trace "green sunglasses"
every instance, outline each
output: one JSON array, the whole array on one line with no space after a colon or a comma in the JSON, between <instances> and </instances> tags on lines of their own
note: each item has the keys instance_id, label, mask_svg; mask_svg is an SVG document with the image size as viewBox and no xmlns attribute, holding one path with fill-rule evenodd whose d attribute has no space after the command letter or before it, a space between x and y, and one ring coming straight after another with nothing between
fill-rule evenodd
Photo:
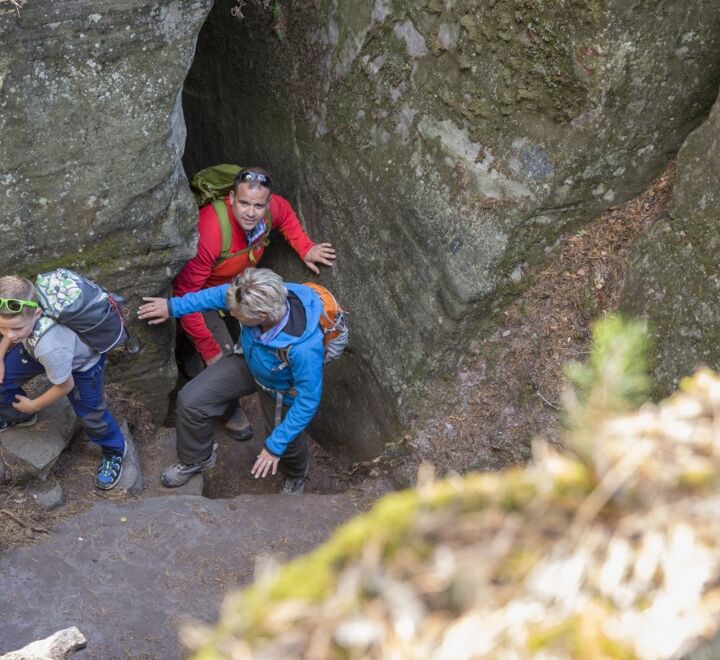
<instances>
[{"instance_id":1,"label":"green sunglasses","mask_svg":"<svg viewBox=\"0 0 720 660\"><path fill-rule=\"evenodd\" d=\"M13 314L17 314L21 312L24 307L37 308L38 304L37 302L24 300L0 297L0 313L3 312Z\"/></svg>"}]
</instances>

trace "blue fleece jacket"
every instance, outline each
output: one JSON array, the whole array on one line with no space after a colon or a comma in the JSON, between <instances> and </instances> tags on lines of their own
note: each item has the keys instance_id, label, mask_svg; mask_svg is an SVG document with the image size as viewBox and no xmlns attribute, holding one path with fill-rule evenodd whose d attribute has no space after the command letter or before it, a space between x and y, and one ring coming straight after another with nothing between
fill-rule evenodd
<instances>
[{"instance_id":1,"label":"blue fleece jacket","mask_svg":"<svg viewBox=\"0 0 720 660\"><path fill-rule=\"evenodd\" d=\"M271 390L280 390L283 394L283 403L290 407L282 421L265 440L265 448L274 455L281 456L287 447L308 425L318 410L322 393L324 348L323 337L319 324L322 308L321 300L313 290L300 284L284 283L287 289L298 297L304 307L306 315L306 327L301 336L293 336L282 331L266 345L248 328L241 326L240 342L247 366L258 383ZM226 284L171 298L168 303L171 316L178 317L194 312L226 309L226 292L230 285ZM287 357L289 367L278 358L277 350L289 348Z\"/></svg>"}]
</instances>

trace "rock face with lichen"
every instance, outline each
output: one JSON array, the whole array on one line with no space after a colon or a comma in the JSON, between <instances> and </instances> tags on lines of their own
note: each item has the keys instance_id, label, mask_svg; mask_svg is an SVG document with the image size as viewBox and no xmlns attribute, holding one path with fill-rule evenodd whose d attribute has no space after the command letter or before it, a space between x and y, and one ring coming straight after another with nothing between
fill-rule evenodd
<instances>
[{"instance_id":1,"label":"rock face with lichen","mask_svg":"<svg viewBox=\"0 0 720 660\"><path fill-rule=\"evenodd\" d=\"M666 393L676 386L679 379L693 371L699 363L720 369L720 221L720 102L716 102L708 120L690 136L680 152L671 208L668 215L656 224L634 250L624 286L622 305L626 311L647 318L655 341L655 375L660 393Z\"/></svg>"},{"instance_id":2,"label":"rock face with lichen","mask_svg":"<svg viewBox=\"0 0 720 660\"><path fill-rule=\"evenodd\" d=\"M532 466L502 474L475 474L384 497L369 514L351 521L315 552L257 580L252 587L226 601L218 628L186 634L186 640L197 647L196 659L294 657L343 658L449 658L453 657L578 658L678 658L717 634L720 618L720 554L717 543L720 526L716 513L720 500L720 378L706 369L682 384L682 391L657 406L649 404L632 414L597 418L582 427L582 437L564 439L577 453L561 455L538 441ZM718 657L716 650L696 657Z\"/></svg>"},{"instance_id":3,"label":"rock face with lichen","mask_svg":"<svg viewBox=\"0 0 720 660\"><path fill-rule=\"evenodd\" d=\"M326 412L314 429L318 437L357 454L371 452L422 404L422 384L433 370L452 370L476 329L475 320L523 282L524 273L541 260L561 234L638 191L661 170L708 111L716 95L720 71L720 4L715 0L632 3L608 0L550 2L535 0L456 1L318 0L312 3L277 2L263 12L262 5L218 0L198 40L198 53L185 87L184 106L189 129L185 161L189 171L221 161L264 164L274 172L278 191L294 201L314 239L332 241L338 249L338 266L320 276L349 310L353 327L352 350L328 376ZM293 255L277 252L267 260L292 280L309 276Z\"/></svg>"},{"instance_id":4,"label":"rock face with lichen","mask_svg":"<svg viewBox=\"0 0 720 660\"><path fill-rule=\"evenodd\" d=\"M210 0L138 0L60 1L18 3L20 9L0 14L0 232L3 273L18 272L27 276L62 265L78 270L136 303L142 295L157 294L192 252L196 211L180 161L186 138L179 93L193 56L196 36L211 4ZM141 396L161 421L167 408L167 393L175 384L169 329L151 332L139 327L145 347L141 359L118 357L117 374Z\"/></svg>"},{"instance_id":5,"label":"rock face with lichen","mask_svg":"<svg viewBox=\"0 0 720 660\"><path fill-rule=\"evenodd\" d=\"M325 403L313 431L319 439L356 455L375 453L423 403L423 385L431 372L452 371L477 328L475 321L523 283L526 271L542 260L559 235L641 189L662 168L711 107L720 77L720 0L629 3L618 0L496 0L489 2L434 0L316 0L310 3L221 0L60 1L49 3L2 3L0 18L0 212L3 270L31 274L60 264L76 268L137 303L141 294L159 293L192 253L196 214L180 162L187 123L189 139L183 159L188 170L223 161L266 164L274 173L278 191L291 198L315 240L331 240L339 250L338 266L321 277L348 309L353 328L352 346L341 362L328 369ZM162 418L174 377L169 329L137 328L147 348L139 361L119 357L116 372ZM303 281L309 274L286 250L277 250L266 260L288 278ZM201 34L195 58L195 38L212 4L213 8Z\"/></svg>"}]
</instances>

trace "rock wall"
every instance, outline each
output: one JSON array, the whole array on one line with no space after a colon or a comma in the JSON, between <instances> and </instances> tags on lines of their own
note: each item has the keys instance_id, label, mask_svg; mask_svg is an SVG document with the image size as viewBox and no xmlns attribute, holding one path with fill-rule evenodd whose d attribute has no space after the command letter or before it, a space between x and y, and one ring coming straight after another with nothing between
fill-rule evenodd
<instances>
[{"instance_id":1,"label":"rock wall","mask_svg":"<svg viewBox=\"0 0 720 660\"><path fill-rule=\"evenodd\" d=\"M179 94L194 53L196 36L211 6L211 0L98 0L91 3L74 0L60 0L53 2L27 2L17 11L0 14L0 238L3 273L19 272L28 276L61 265L75 268L136 303L142 295L157 294L193 251L196 211L180 162L185 140L185 127ZM150 406L159 422L167 410L167 394L175 384L175 369L171 354L171 327L153 331L137 327L146 348L139 359L119 355L113 360L116 377L120 377Z\"/></svg>"},{"instance_id":2,"label":"rock wall","mask_svg":"<svg viewBox=\"0 0 720 660\"><path fill-rule=\"evenodd\" d=\"M655 366L654 371L659 396L671 391L682 377L690 375L700 363L716 369L720 367L720 214L720 101L716 101L708 120L689 137L679 153L676 180L669 214L657 223L634 250L626 277L621 304L625 312L647 318L654 341Z\"/></svg>"},{"instance_id":3,"label":"rock wall","mask_svg":"<svg viewBox=\"0 0 720 660\"><path fill-rule=\"evenodd\" d=\"M3 270L30 274L62 264L80 270L136 303L141 295L161 291L193 250L195 211L181 163L187 121L189 137L183 160L189 172L219 160L263 164L273 171L280 191L292 200L314 238L333 241L339 252L338 266L320 276L350 311L354 337L348 358L328 371L327 403L314 431L320 439L356 454L373 454L423 402L423 382L436 369L452 370L485 310L523 283L524 274L545 257L559 235L640 189L662 167L707 112L718 91L720 25L719 0L668 1L638 4L616 1L497 1L316 0L311 3L217 1L201 34L194 64L195 38L211 7L210 0L62 2L29 4L0 16L0 227ZM116 373L162 417L174 378L170 329L139 328L146 349L141 359L114 358ZM309 276L290 252L278 244L267 260L291 280ZM192 62L181 107L179 93Z\"/></svg>"},{"instance_id":4,"label":"rock wall","mask_svg":"<svg viewBox=\"0 0 720 660\"><path fill-rule=\"evenodd\" d=\"M240 3L218 0L198 40L198 52L185 88L184 105L188 126L187 171L222 161L264 164L275 174L279 191L293 200L313 238L331 240L338 249L338 266L320 277L349 309L353 325L352 360L329 376L328 389L348 397L336 428L316 424L316 435L355 453L372 453L381 435L389 438L423 401L422 384L433 369L452 370L476 328L474 320L523 282L524 272L545 258L558 236L638 191L661 170L708 111L716 95L720 70L720 3L716 0L637 2L592 0L552 3L539 0L454 1L316 0L311 3L274 2L270 13L259 3L243 5L243 20L230 14ZM268 261L290 280L309 277L292 253L277 249Z\"/></svg>"}]
</instances>

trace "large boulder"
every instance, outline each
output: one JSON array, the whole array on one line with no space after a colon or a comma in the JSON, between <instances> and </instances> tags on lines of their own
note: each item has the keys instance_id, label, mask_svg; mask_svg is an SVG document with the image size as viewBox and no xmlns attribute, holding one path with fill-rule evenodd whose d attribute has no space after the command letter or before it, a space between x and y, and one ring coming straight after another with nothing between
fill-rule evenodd
<instances>
[{"instance_id":1,"label":"large boulder","mask_svg":"<svg viewBox=\"0 0 720 660\"><path fill-rule=\"evenodd\" d=\"M91 3L69 0L51 2L25 3L16 11L0 14L0 236L3 274L14 271L29 275L61 265L75 268L136 303L142 295L157 294L192 252L196 211L180 162L185 140L185 128L179 94L194 53L196 36L212 0L99 0ZM143 398L161 421L176 377L171 354L171 328L159 330L136 329L143 335L145 350L141 359L125 360L114 370Z\"/></svg>"},{"instance_id":2,"label":"large boulder","mask_svg":"<svg viewBox=\"0 0 720 660\"><path fill-rule=\"evenodd\" d=\"M38 413L38 423L28 427L9 428L0 435L0 463L9 466L11 479L21 481L35 478L45 481L62 453L69 444L79 426L77 418L67 398L63 397Z\"/></svg>"},{"instance_id":3,"label":"large boulder","mask_svg":"<svg viewBox=\"0 0 720 660\"><path fill-rule=\"evenodd\" d=\"M484 312L521 281L524 271L541 261L560 235L639 191L660 171L709 110L717 92L720 69L720 2L711 0L629 3L618 0L556 3L526 2L318 0L312 3L274 3L273 17L263 4L218 0L199 36L197 54L185 86L184 106L189 138L184 159L189 172L223 160L270 167L280 192L293 200L313 238L332 241L338 249L338 267L320 276L349 310L353 329L351 357L327 376L328 404L313 431L319 440L357 454L371 453L423 404L422 387L429 373L456 365ZM266 260L290 280L305 280L309 273L291 253L277 250Z\"/></svg>"},{"instance_id":4,"label":"large boulder","mask_svg":"<svg viewBox=\"0 0 720 660\"><path fill-rule=\"evenodd\" d=\"M678 157L677 174L670 211L640 242L633 252L626 277L621 304L626 312L648 319L654 342L654 372L659 396L671 391L682 377L689 375L701 363L716 369L720 368L720 103L717 100L707 121L688 138Z\"/></svg>"}]
</instances>

